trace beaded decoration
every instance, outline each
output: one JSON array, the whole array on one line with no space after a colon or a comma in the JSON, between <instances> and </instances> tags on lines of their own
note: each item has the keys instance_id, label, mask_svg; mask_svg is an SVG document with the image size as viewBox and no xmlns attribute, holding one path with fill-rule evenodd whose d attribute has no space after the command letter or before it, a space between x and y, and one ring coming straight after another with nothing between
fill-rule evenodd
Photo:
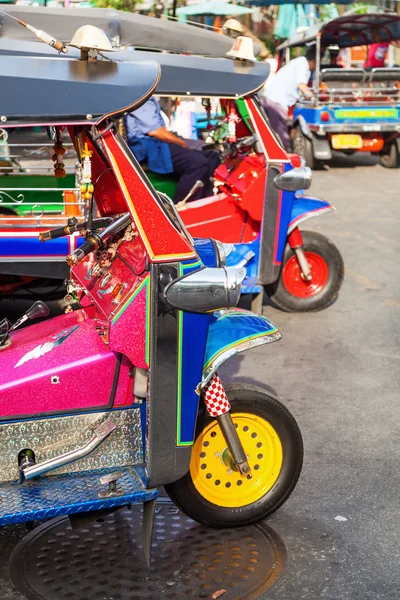
<instances>
[{"instance_id":1,"label":"beaded decoration","mask_svg":"<svg viewBox=\"0 0 400 600\"><path fill-rule=\"evenodd\" d=\"M236 124L240 121L240 117L239 116L235 110L232 106L228 116L228 141L232 143L236 142L237 139L236 134Z\"/></svg>"},{"instance_id":2,"label":"beaded decoration","mask_svg":"<svg viewBox=\"0 0 400 600\"><path fill-rule=\"evenodd\" d=\"M94 151L89 150L86 142L84 148L81 152L82 165L81 170L81 177L80 188L81 196L82 200L91 200L94 191L94 187L91 180L92 174L91 165L91 161L90 159Z\"/></svg>"},{"instance_id":3,"label":"beaded decoration","mask_svg":"<svg viewBox=\"0 0 400 600\"><path fill-rule=\"evenodd\" d=\"M56 135L56 140L53 147L54 152L52 158L54 165L54 172L56 178L65 178L66 174L64 160L64 155L66 151L61 140L60 133L58 129Z\"/></svg>"}]
</instances>

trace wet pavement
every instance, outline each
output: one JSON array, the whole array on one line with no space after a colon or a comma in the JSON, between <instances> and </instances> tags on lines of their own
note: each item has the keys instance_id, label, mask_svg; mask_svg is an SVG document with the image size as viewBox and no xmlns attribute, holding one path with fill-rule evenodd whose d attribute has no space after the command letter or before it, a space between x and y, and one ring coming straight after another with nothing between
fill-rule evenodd
<instances>
[{"instance_id":1,"label":"wet pavement","mask_svg":"<svg viewBox=\"0 0 400 600\"><path fill-rule=\"evenodd\" d=\"M305 462L300 480L291 498L268 522L284 541L288 552L288 564L285 574L263 598L274 600L400 600L400 555L399 544L400 502L399 498L400 478L398 466L400 458L400 273L398 257L400 249L400 171L384 169L368 156L339 158L330 169L314 173L311 193L331 201L337 208L337 212L311 221L304 228L315 229L331 237L343 254L346 266L345 281L338 301L324 312L309 314L286 314L267 306L264 313L282 330L283 338L280 343L258 348L232 359L220 372L223 380L243 380L266 387L288 406L298 420L305 442ZM0 600L22 600L21 596L12 590L7 571L8 556L25 531L22 526L0 529ZM109 600L113 595L105 589L104 600ZM226 593L221 599L231 600L235 597ZM0 302L0 315L7 308Z\"/></svg>"}]
</instances>

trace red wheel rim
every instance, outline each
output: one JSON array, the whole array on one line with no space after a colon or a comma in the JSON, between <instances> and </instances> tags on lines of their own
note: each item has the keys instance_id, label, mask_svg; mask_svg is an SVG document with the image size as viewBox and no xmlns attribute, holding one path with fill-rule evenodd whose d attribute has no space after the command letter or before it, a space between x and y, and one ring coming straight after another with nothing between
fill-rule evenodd
<instances>
[{"instance_id":1,"label":"red wheel rim","mask_svg":"<svg viewBox=\"0 0 400 600\"><path fill-rule=\"evenodd\" d=\"M304 278L300 269L296 256L294 254L284 265L282 277L283 284L288 292L292 295L301 298L308 298L317 295L323 290L327 283L329 274L328 265L322 256L313 252L305 251L305 255L310 266L312 277L311 281L307 282Z\"/></svg>"}]
</instances>

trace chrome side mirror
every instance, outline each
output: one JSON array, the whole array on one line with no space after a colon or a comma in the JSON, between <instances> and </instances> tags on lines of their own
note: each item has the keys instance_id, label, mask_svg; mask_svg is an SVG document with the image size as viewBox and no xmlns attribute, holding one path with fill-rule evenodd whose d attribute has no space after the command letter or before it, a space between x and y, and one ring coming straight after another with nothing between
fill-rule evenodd
<instances>
[{"instance_id":1,"label":"chrome side mirror","mask_svg":"<svg viewBox=\"0 0 400 600\"><path fill-rule=\"evenodd\" d=\"M281 173L274 178L273 182L276 187L281 190L294 192L300 190L305 189L309 189L311 184L312 175L311 168L304 166L294 168L289 171Z\"/></svg>"},{"instance_id":2,"label":"chrome side mirror","mask_svg":"<svg viewBox=\"0 0 400 600\"><path fill-rule=\"evenodd\" d=\"M240 297L241 283L246 275L246 269L233 267L213 268L206 267L198 271L189 274L168 284L163 292L166 302L171 306L177 309L189 312L202 313L212 312L219 309L236 307Z\"/></svg>"}]
</instances>

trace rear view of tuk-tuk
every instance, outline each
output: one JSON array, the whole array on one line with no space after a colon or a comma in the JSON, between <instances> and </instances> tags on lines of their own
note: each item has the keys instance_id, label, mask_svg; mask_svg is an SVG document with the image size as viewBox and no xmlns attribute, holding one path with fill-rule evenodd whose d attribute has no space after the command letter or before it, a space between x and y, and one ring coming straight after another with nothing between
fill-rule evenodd
<instances>
[{"instance_id":1,"label":"rear view of tuk-tuk","mask_svg":"<svg viewBox=\"0 0 400 600\"><path fill-rule=\"evenodd\" d=\"M379 156L381 164L388 168L400 167L400 88L400 67L353 68L351 64L342 65L325 63L323 57L326 50L332 44L346 56L346 50L356 46L366 46L379 42L388 44L400 38L400 18L397 14L376 11L364 14L349 13L297 35L280 46L282 52L296 46L315 44L317 49L316 68L313 78L313 96L309 100L301 98L294 109L292 135L294 151L302 155L310 167L317 168L331 159L335 150L350 154L357 152L369 152Z\"/></svg>"}]
</instances>

